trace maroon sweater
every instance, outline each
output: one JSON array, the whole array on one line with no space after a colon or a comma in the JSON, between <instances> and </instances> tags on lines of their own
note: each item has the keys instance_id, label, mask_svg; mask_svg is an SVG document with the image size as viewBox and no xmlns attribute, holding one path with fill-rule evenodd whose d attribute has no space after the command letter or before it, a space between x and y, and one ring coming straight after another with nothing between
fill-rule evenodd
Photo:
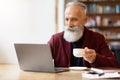
<instances>
[{"instance_id":1,"label":"maroon sweater","mask_svg":"<svg viewBox=\"0 0 120 80\"><path fill-rule=\"evenodd\" d=\"M87 47L91 49L94 49L96 51L97 55L96 61L95 62L91 64L88 62L84 60L83 61L83 65L87 67L118 67L118 64L114 56L111 51L110 51L108 46L103 35L99 34L99 33L88 30L85 26L83 38L83 43L82 48ZM65 41L65 39L63 37L64 32L59 32L61 33L54 34L51 38L48 43L49 43L52 51L53 59L54 57L55 66L58 67L70 67L71 61L71 44L69 42Z\"/></svg>"}]
</instances>

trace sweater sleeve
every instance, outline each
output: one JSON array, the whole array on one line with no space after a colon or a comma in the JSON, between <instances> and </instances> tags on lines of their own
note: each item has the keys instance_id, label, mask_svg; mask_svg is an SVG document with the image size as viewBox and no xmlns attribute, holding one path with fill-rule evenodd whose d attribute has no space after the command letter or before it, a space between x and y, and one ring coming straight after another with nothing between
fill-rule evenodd
<instances>
[{"instance_id":1,"label":"sweater sleeve","mask_svg":"<svg viewBox=\"0 0 120 80\"><path fill-rule=\"evenodd\" d=\"M112 52L109 48L106 42L104 37L103 36L99 36L99 40L96 41L99 43L98 46L99 44L99 51L97 53L96 59L94 63L90 65L92 66L90 67L118 67L118 63L116 59L115 58L115 57ZM99 41L100 42L98 42L98 41Z\"/></svg>"}]
</instances>

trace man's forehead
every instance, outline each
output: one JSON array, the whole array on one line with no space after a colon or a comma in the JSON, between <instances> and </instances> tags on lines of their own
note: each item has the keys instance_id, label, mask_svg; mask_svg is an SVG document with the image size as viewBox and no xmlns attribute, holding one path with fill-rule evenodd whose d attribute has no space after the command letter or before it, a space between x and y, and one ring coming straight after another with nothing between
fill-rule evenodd
<instances>
[{"instance_id":1,"label":"man's forehead","mask_svg":"<svg viewBox=\"0 0 120 80\"><path fill-rule=\"evenodd\" d=\"M65 13L67 13L71 12L76 13L80 13L85 11L80 7L78 6L68 6L67 8L66 6Z\"/></svg>"},{"instance_id":2,"label":"man's forehead","mask_svg":"<svg viewBox=\"0 0 120 80\"><path fill-rule=\"evenodd\" d=\"M74 15L65 15L65 18L78 18L78 16Z\"/></svg>"},{"instance_id":3,"label":"man's forehead","mask_svg":"<svg viewBox=\"0 0 120 80\"><path fill-rule=\"evenodd\" d=\"M69 8L66 8L65 12L65 16L73 17L77 17L81 15L81 14L84 12L80 11L80 9L74 8L67 7Z\"/></svg>"},{"instance_id":4,"label":"man's forehead","mask_svg":"<svg viewBox=\"0 0 120 80\"><path fill-rule=\"evenodd\" d=\"M77 6L82 9L85 13L86 14L87 7L84 3L75 1L76 2L69 2L66 4L66 8L72 6Z\"/></svg>"},{"instance_id":5,"label":"man's forehead","mask_svg":"<svg viewBox=\"0 0 120 80\"><path fill-rule=\"evenodd\" d=\"M85 13L84 11L80 6L76 5L74 5L66 7L65 14L65 15L69 16L68 15L71 17L72 16L77 17L81 17L83 15L84 17Z\"/></svg>"}]
</instances>

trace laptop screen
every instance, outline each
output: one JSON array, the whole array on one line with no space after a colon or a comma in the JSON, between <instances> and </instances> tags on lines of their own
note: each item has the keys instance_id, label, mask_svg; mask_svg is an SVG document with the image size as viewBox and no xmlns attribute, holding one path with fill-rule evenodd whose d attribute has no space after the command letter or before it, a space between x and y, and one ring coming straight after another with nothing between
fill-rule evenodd
<instances>
[{"instance_id":1,"label":"laptop screen","mask_svg":"<svg viewBox=\"0 0 120 80\"><path fill-rule=\"evenodd\" d=\"M31 71L35 71L50 72L55 72L54 66L54 62L53 62L51 50L49 44L21 44L15 43L14 46L15 46L16 54L20 68L23 70Z\"/></svg>"}]
</instances>

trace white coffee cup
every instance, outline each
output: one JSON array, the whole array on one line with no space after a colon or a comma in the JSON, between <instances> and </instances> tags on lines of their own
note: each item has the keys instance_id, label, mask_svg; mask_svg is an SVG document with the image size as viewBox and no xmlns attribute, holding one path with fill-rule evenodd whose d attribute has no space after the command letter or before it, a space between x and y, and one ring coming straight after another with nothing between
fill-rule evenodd
<instances>
[{"instance_id":1,"label":"white coffee cup","mask_svg":"<svg viewBox=\"0 0 120 80\"><path fill-rule=\"evenodd\" d=\"M76 57L83 57L83 54L85 54L85 50L81 48L74 48L73 51L73 55Z\"/></svg>"}]
</instances>

